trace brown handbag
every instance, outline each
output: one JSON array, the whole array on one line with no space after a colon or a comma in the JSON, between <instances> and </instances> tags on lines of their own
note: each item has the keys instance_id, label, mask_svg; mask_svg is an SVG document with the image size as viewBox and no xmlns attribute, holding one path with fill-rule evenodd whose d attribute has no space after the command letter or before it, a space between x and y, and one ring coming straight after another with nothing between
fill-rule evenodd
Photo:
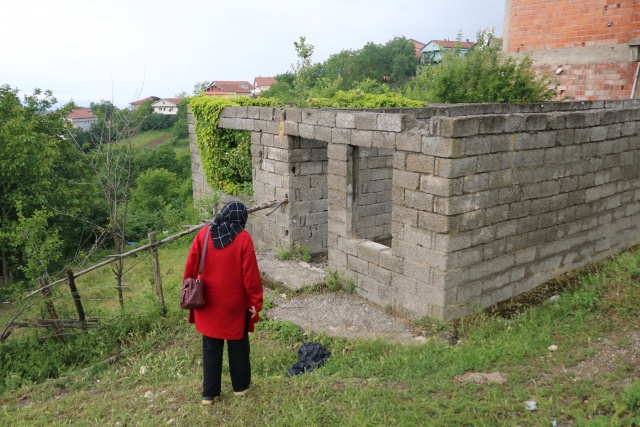
<instances>
[{"instance_id":1,"label":"brown handbag","mask_svg":"<svg viewBox=\"0 0 640 427\"><path fill-rule=\"evenodd\" d=\"M200 277L202 271L208 243L209 229L206 230L203 248L201 254L197 277L198 278L188 278L184 280L180 293L180 309L192 309L201 307L205 305L204 292L204 284Z\"/></svg>"}]
</instances>

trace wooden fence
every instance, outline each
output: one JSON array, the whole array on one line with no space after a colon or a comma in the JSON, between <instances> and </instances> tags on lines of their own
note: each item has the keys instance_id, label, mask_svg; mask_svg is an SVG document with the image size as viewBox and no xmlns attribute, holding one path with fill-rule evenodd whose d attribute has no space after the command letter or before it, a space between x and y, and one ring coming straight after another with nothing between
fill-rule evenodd
<instances>
[{"instance_id":1,"label":"wooden fence","mask_svg":"<svg viewBox=\"0 0 640 427\"><path fill-rule=\"evenodd\" d=\"M194 226L190 226L184 231L160 240L156 240L156 232L149 233L149 243L122 254L111 255L108 259L78 272L66 271L66 277L48 284L47 278L43 277L38 280L38 288L25 296L25 304L5 326L0 336L0 342L6 340L15 328L29 327L34 328L48 328L52 330L55 337L59 340L65 333L65 329L74 328L82 330L100 325L100 319L86 317L80 294L75 283L75 279L97 269L116 261L146 250L150 250L152 264L155 295L163 314L166 313L158 253L158 247L191 234L210 224L210 221ZM68 284L78 318L70 319L60 319L53 303L51 293L54 288L66 282ZM48 318L17 321L27 309L40 302L44 303ZM286 194L284 199L271 201L246 209L250 213L273 207L272 211L265 215L269 215L282 205L288 203L288 198Z\"/></svg>"}]
</instances>

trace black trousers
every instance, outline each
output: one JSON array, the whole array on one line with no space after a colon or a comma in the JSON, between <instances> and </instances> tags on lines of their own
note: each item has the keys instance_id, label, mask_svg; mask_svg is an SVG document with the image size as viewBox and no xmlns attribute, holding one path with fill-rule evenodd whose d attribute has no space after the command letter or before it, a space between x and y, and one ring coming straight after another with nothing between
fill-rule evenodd
<instances>
[{"instance_id":1,"label":"black trousers","mask_svg":"<svg viewBox=\"0 0 640 427\"><path fill-rule=\"evenodd\" d=\"M202 357L203 371L203 387L202 398L211 399L221 394L221 382L224 340L215 338L208 337L203 335ZM232 385L234 392L242 391L249 388L251 381L250 348L248 333L249 319L250 314L247 312L244 334L242 338L238 340L227 340L227 350L229 362L229 367Z\"/></svg>"}]
</instances>

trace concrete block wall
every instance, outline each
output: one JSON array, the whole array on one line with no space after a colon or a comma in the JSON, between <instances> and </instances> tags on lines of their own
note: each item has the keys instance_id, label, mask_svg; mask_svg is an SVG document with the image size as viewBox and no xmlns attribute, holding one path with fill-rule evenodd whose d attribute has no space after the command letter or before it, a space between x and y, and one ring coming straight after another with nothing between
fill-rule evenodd
<instances>
[{"instance_id":1,"label":"concrete block wall","mask_svg":"<svg viewBox=\"0 0 640 427\"><path fill-rule=\"evenodd\" d=\"M355 174L356 195L355 208L355 235L360 238L376 241L385 241L391 239L391 218L392 202L391 204L393 150L377 148L363 148L358 150Z\"/></svg>"},{"instance_id":2,"label":"concrete block wall","mask_svg":"<svg viewBox=\"0 0 640 427\"><path fill-rule=\"evenodd\" d=\"M358 294L382 306L389 306L410 317L428 316L447 321L525 292L560 274L640 243L640 116L640 101L600 101L595 102L500 105L434 106L430 108L368 111L228 108L221 113L221 127L251 130L257 204L286 190L292 202L280 210L270 234L285 234L290 245L324 234L322 227L308 228L322 219L308 219L326 205L326 239L330 268L354 280ZM364 214L370 181L386 156L392 172L379 172L380 181L391 173L391 246L374 241L364 224L378 213ZM276 156L269 150L277 145L283 151ZM314 201L320 206L309 213ZM271 239L265 246L276 246ZM278 245L287 243L281 236Z\"/></svg>"}]
</instances>

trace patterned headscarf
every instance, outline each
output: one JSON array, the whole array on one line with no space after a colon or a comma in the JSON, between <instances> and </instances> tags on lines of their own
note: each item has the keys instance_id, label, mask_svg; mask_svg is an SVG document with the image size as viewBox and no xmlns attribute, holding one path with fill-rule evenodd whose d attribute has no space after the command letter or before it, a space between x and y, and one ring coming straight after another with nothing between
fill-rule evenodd
<instances>
[{"instance_id":1,"label":"patterned headscarf","mask_svg":"<svg viewBox=\"0 0 640 427\"><path fill-rule=\"evenodd\" d=\"M248 213L244 204L239 201L232 201L225 205L211 227L211 235L215 248L221 249L230 244L233 240L245 227L248 217Z\"/></svg>"}]
</instances>

